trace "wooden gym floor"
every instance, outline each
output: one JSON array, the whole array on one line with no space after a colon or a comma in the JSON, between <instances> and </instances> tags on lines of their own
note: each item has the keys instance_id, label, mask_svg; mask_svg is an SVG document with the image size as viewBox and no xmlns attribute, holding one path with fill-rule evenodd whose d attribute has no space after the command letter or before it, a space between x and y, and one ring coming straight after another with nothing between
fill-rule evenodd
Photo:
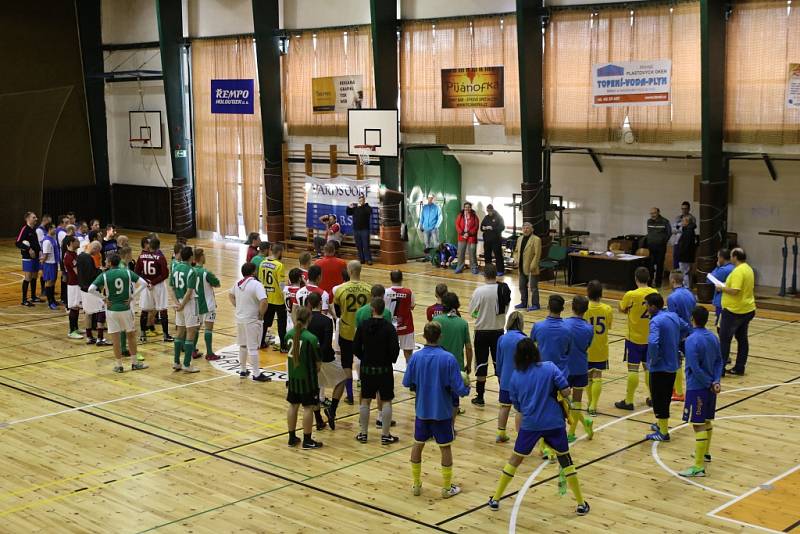
<instances>
[{"instance_id":1,"label":"wooden gym floor","mask_svg":"<svg viewBox=\"0 0 800 534\"><path fill-rule=\"evenodd\" d=\"M612 403L624 396L625 374L622 353L625 318L617 313L612 331L611 370L606 374L593 441L580 440L571 447L584 493L593 508L587 517L575 517L573 497L557 495L557 468L532 456L522 465L495 514L485 506L513 444L494 444L497 382L489 378L486 408L478 409L465 400L466 414L458 418L454 478L464 493L447 501L440 498L438 450L429 444L424 454L422 497L411 496L409 464L414 404L396 372L395 432L402 441L392 446L382 446L373 427L368 445L356 442L357 410L342 403L336 430L314 433L326 446L317 452L286 448L284 383L257 384L198 361L203 372L192 375L171 372L172 346L150 341L141 348L152 368L142 372L113 375L109 350L66 339L67 317L40 305L30 309L19 306L19 253L7 239L0 242L0 452L4 466L0 475L0 530L4 532L320 532L324 531L571 532L690 532L789 531L800 523L800 423L796 408L800 402L800 316L757 317L751 325L751 357L745 377L724 380L707 478L686 481L674 473L690 465L694 442L690 427L674 428L672 442L655 445L643 440L653 416L644 404L643 380L633 413L616 410ZM415 291L418 331L437 282L446 281L465 305L480 280L470 275L455 276L418 263L406 265L407 285ZM224 291L235 281L245 252L242 244L199 242L207 251L208 267L222 278ZM236 341L231 307L222 295L214 341L217 352ZM388 284L388 267L364 268L367 282ZM262 363L280 375L285 360L272 351L262 351ZM673 427L680 425L681 405L673 404ZM526 313L527 321L542 319L544 312ZM172 236L163 236L164 250L172 249ZM543 283L543 302L552 287ZM507 279L516 296L516 278ZM133 244L142 234L129 232Z\"/></svg>"}]
</instances>

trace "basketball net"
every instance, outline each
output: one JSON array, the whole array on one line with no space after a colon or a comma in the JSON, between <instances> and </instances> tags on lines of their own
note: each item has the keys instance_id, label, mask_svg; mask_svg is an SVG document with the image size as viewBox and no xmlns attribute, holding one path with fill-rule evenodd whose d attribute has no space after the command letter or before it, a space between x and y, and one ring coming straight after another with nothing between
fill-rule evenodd
<instances>
[{"instance_id":1,"label":"basketball net","mask_svg":"<svg viewBox=\"0 0 800 534\"><path fill-rule=\"evenodd\" d=\"M358 145L354 145L354 150L359 165L366 165L370 163L370 159L372 154L377 150L375 145L360 144Z\"/></svg>"}]
</instances>

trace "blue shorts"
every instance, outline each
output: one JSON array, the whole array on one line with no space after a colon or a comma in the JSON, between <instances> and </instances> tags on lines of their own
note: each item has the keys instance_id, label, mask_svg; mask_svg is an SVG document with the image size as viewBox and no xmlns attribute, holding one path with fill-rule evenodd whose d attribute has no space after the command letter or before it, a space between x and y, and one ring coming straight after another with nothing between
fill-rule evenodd
<instances>
[{"instance_id":1,"label":"blue shorts","mask_svg":"<svg viewBox=\"0 0 800 534\"><path fill-rule=\"evenodd\" d=\"M558 453L563 453L568 452L569 448L565 426L556 429L540 430L534 431L522 429L519 432L514 447L514 452L521 456L529 456L540 437L547 445Z\"/></svg>"},{"instance_id":2,"label":"blue shorts","mask_svg":"<svg viewBox=\"0 0 800 534\"><path fill-rule=\"evenodd\" d=\"M42 266L42 279L45 281L54 281L57 279L58 271L58 265L54 263L43 263Z\"/></svg>"},{"instance_id":3,"label":"blue shorts","mask_svg":"<svg viewBox=\"0 0 800 534\"><path fill-rule=\"evenodd\" d=\"M600 362L595 362L589 361L588 363L588 367L591 371L591 369L600 370L605 370L609 369L609 364L608 360Z\"/></svg>"},{"instance_id":4,"label":"blue shorts","mask_svg":"<svg viewBox=\"0 0 800 534\"><path fill-rule=\"evenodd\" d=\"M644 344L640 345L632 342L626 339L625 342L625 354L624 359L629 364L640 364L638 363L646 364L647 360L647 353L648 345Z\"/></svg>"},{"instance_id":5,"label":"blue shorts","mask_svg":"<svg viewBox=\"0 0 800 534\"><path fill-rule=\"evenodd\" d=\"M682 421L701 424L708 420L713 420L715 415L717 395L707 388L703 390L690 390L686 391L685 402Z\"/></svg>"},{"instance_id":6,"label":"blue shorts","mask_svg":"<svg viewBox=\"0 0 800 534\"><path fill-rule=\"evenodd\" d=\"M22 261L22 268L23 272L32 273L37 273L40 269L40 263L39 259L24 258Z\"/></svg>"},{"instance_id":7,"label":"blue shorts","mask_svg":"<svg viewBox=\"0 0 800 534\"><path fill-rule=\"evenodd\" d=\"M415 418L414 440L419 443L424 443L432 438L435 439L436 443L441 446L448 445L454 441L454 432L452 419L440 420L426 420Z\"/></svg>"},{"instance_id":8,"label":"blue shorts","mask_svg":"<svg viewBox=\"0 0 800 534\"><path fill-rule=\"evenodd\" d=\"M588 374L580 374L578 375L570 375L568 378L568 383L569 387L578 388L585 388L588 384Z\"/></svg>"},{"instance_id":9,"label":"blue shorts","mask_svg":"<svg viewBox=\"0 0 800 534\"><path fill-rule=\"evenodd\" d=\"M512 402L510 397L510 393L508 390L500 389L499 394L499 404L502 406L511 406Z\"/></svg>"}]
</instances>

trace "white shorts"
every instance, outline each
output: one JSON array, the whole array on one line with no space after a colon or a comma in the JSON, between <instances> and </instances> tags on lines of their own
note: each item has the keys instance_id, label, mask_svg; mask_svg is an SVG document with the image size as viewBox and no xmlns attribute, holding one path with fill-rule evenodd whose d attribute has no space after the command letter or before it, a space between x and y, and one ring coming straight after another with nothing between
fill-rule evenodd
<instances>
[{"instance_id":1,"label":"white shorts","mask_svg":"<svg viewBox=\"0 0 800 534\"><path fill-rule=\"evenodd\" d=\"M333 388L344 380L348 378L347 372L343 370L340 360L337 359L331 362L322 362L318 376L319 386L323 388Z\"/></svg>"},{"instance_id":2,"label":"white shorts","mask_svg":"<svg viewBox=\"0 0 800 534\"><path fill-rule=\"evenodd\" d=\"M398 339L401 350L414 350L415 346L415 337L413 332L409 334L399 335Z\"/></svg>"},{"instance_id":3,"label":"white shorts","mask_svg":"<svg viewBox=\"0 0 800 534\"><path fill-rule=\"evenodd\" d=\"M206 322L214 324L216 317L216 310L211 310L206 313L202 314L200 317L200 324L206 323Z\"/></svg>"},{"instance_id":4,"label":"white shorts","mask_svg":"<svg viewBox=\"0 0 800 534\"><path fill-rule=\"evenodd\" d=\"M249 354L256 354L259 350L263 326L263 321L255 321L247 323L237 323L237 342L239 346L246 346Z\"/></svg>"},{"instance_id":5,"label":"white shorts","mask_svg":"<svg viewBox=\"0 0 800 534\"><path fill-rule=\"evenodd\" d=\"M91 315L97 313L106 311L106 306L103 300L87 292L81 291L80 295L82 304L84 311L87 315Z\"/></svg>"},{"instance_id":6,"label":"white shorts","mask_svg":"<svg viewBox=\"0 0 800 534\"><path fill-rule=\"evenodd\" d=\"M67 308L80 308L82 301L80 287L77 285L68 285L67 288L68 292L67 297Z\"/></svg>"},{"instance_id":7,"label":"white shorts","mask_svg":"<svg viewBox=\"0 0 800 534\"><path fill-rule=\"evenodd\" d=\"M134 332L136 331L134 323L134 314L132 310L128 310L124 311L106 311L106 320L107 330L110 334L122 332Z\"/></svg>"},{"instance_id":8,"label":"white shorts","mask_svg":"<svg viewBox=\"0 0 800 534\"><path fill-rule=\"evenodd\" d=\"M141 291L139 304L141 309L147 311L155 310L159 311L168 309L168 297L167 284L165 280L149 289L145 289Z\"/></svg>"},{"instance_id":9,"label":"white shorts","mask_svg":"<svg viewBox=\"0 0 800 534\"><path fill-rule=\"evenodd\" d=\"M182 310L176 312L175 324L179 327L184 327L191 328L200 326L200 317L198 313L197 301L193 299L186 304Z\"/></svg>"}]
</instances>

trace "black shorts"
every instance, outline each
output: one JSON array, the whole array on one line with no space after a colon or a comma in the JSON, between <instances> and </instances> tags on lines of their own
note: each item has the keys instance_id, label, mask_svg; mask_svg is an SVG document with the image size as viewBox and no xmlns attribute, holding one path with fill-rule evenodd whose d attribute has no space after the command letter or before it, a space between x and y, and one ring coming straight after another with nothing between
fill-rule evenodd
<instances>
[{"instance_id":1,"label":"black shorts","mask_svg":"<svg viewBox=\"0 0 800 534\"><path fill-rule=\"evenodd\" d=\"M375 399L377 392L383 401L391 401L394 397L394 378L393 373L385 373L374 375L361 375L361 399Z\"/></svg>"},{"instance_id":2,"label":"black shorts","mask_svg":"<svg viewBox=\"0 0 800 534\"><path fill-rule=\"evenodd\" d=\"M286 400L291 404L300 404L305 407L317 406L319 404L318 391L306 393L297 393L288 389L288 382L287 385L287 393Z\"/></svg>"},{"instance_id":3,"label":"black shorts","mask_svg":"<svg viewBox=\"0 0 800 534\"><path fill-rule=\"evenodd\" d=\"M341 364L343 369L352 369L354 355L353 352L353 340L347 340L339 336L339 343L341 358Z\"/></svg>"},{"instance_id":4,"label":"black shorts","mask_svg":"<svg viewBox=\"0 0 800 534\"><path fill-rule=\"evenodd\" d=\"M488 361L490 353L492 358L493 366L496 361L497 346L498 340L503 334L503 330L477 330L474 336L474 345L476 364L475 375L479 377L486 377L488 374Z\"/></svg>"}]
</instances>

